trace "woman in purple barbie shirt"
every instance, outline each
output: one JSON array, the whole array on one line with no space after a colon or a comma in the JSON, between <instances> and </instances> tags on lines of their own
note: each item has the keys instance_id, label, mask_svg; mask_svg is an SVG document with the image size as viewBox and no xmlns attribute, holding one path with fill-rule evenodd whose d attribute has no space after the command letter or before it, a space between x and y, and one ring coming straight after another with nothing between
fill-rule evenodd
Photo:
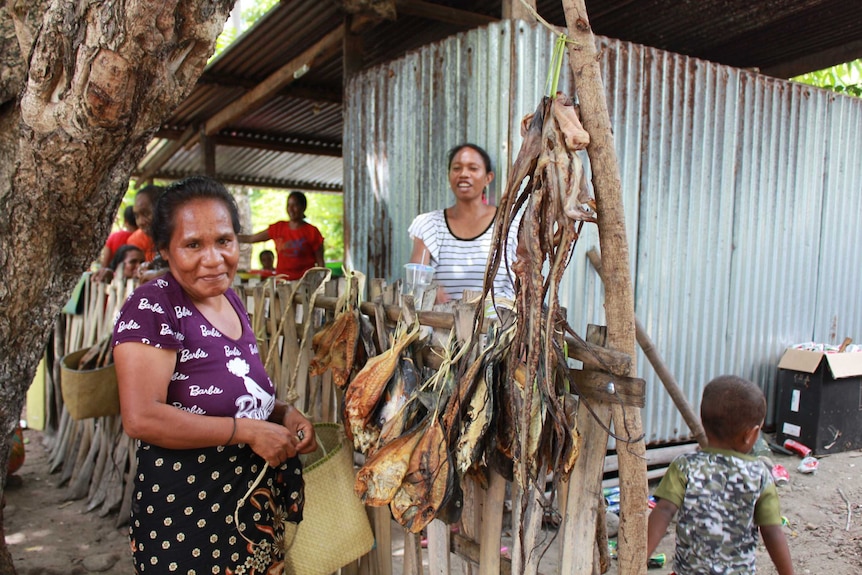
<instances>
[{"instance_id":1,"label":"woman in purple barbie shirt","mask_svg":"<svg viewBox=\"0 0 862 575\"><path fill-rule=\"evenodd\" d=\"M302 515L303 484L298 454L313 451L316 445L312 424L296 409L276 399L274 387L263 366L246 310L230 287L237 269L239 220L235 201L219 182L195 176L168 187L156 204L151 227L156 248L169 267L168 273L138 287L123 307L114 328L114 351L124 430L137 441L137 466L130 535L136 573L280 573L284 550L284 521L299 521Z\"/></svg>"}]
</instances>

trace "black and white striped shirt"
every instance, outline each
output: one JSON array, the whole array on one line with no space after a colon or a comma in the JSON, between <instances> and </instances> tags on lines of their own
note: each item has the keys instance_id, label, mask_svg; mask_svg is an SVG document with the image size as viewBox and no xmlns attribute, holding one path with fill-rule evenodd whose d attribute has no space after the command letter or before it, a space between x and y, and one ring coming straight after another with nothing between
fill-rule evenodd
<instances>
[{"instance_id":1,"label":"black and white striped shirt","mask_svg":"<svg viewBox=\"0 0 862 575\"><path fill-rule=\"evenodd\" d=\"M493 237L495 218L479 236L465 239L456 237L449 228L444 210L437 210L421 214L414 219L408 230L411 238L419 238L428 249L431 257L430 263L435 269L434 281L441 285L452 299L461 299L464 290L482 291L488 255ZM497 273L494 283L494 293L496 297L514 299L514 276L507 268L504 260ZM508 263L510 267L516 257L518 218L508 232L507 239Z\"/></svg>"}]
</instances>

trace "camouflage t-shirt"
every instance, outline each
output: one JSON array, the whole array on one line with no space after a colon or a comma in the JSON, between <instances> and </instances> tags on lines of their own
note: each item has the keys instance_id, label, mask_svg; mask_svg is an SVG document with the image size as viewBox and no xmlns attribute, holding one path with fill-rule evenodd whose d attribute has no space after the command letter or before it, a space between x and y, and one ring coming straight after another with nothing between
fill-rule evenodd
<instances>
[{"instance_id":1,"label":"camouflage t-shirt","mask_svg":"<svg viewBox=\"0 0 862 575\"><path fill-rule=\"evenodd\" d=\"M753 457L729 450L707 448L701 451L680 456L675 459L654 494L656 498L665 499L678 507L674 571L679 575L714 575L750 574L755 572L755 555L758 533L757 526L781 524L778 494L766 464Z\"/></svg>"}]
</instances>

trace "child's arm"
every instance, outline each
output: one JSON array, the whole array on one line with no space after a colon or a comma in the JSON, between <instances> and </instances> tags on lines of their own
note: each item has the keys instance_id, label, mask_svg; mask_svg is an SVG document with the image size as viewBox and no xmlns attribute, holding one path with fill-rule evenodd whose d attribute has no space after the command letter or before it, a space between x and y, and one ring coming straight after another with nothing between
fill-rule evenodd
<instances>
[{"instance_id":1,"label":"child's arm","mask_svg":"<svg viewBox=\"0 0 862 575\"><path fill-rule=\"evenodd\" d=\"M648 541L647 558L652 555L666 532L671 520L677 511L678 507L666 499L659 499L657 505L650 513L648 521Z\"/></svg>"},{"instance_id":2,"label":"child's arm","mask_svg":"<svg viewBox=\"0 0 862 575\"><path fill-rule=\"evenodd\" d=\"M761 535L767 550L776 568L779 575L793 575L793 568L789 550L785 536L781 525L768 525L759 527Z\"/></svg>"}]
</instances>

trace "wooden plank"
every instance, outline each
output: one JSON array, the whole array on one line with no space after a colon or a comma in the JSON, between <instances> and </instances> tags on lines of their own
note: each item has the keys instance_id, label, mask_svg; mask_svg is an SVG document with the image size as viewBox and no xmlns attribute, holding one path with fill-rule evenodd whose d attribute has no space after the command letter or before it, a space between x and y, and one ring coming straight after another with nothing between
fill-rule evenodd
<instances>
[{"instance_id":1,"label":"wooden plank","mask_svg":"<svg viewBox=\"0 0 862 575\"><path fill-rule=\"evenodd\" d=\"M451 547L454 553L467 559L473 563L480 564L481 560L481 556L480 545L470 538L460 534L453 533ZM511 575L511 560L507 557L500 556L499 575Z\"/></svg>"},{"instance_id":2,"label":"wooden plank","mask_svg":"<svg viewBox=\"0 0 862 575\"><path fill-rule=\"evenodd\" d=\"M503 0L502 5L502 14L504 19L518 19L530 22L536 21L533 14L527 6L525 6L525 2L534 12L536 9L536 0Z\"/></svg>"},{"instance_id":3,"label":"wooden plank","mask_svg":"<svg viewBox=\"0 0 862 575\"><path fill-rule=\"evenodd\" d=\"M450 552L450 527L445 523L437 519L433 519L426 528L427 533L429 564L429 573L432 575L449 575L451 571Z\"/></svg>"},{"instance_id":4,"label":"wooden plank","mask_svg":"<svg viewBox=\"0 0 862 575\"><path fill-rule=\"evenodd\" d=\"M498 575L501 571L501 560L500 549L502 538L502 524L504 509L506 486L506 479L494 471L489 471L489 484L483 508L482 519L483 530L480 534L479 543L480 547L479 558L479 575Z\"/></svg>"},{"instance_id":5,"label":"wooden plank","mask_svg":"<svg viewBox=\"0 0 862 575\"><path fill-rule=\"evenodd\" d=\"M404 555L402 571L403 575L423 575L424 573L422 548L419 535L404 531Z\"/></svg>"},{"instance_id":6,"label":"wooden plank","mask_svg":"<svg viewBox=\"0 0 862 575\"><path fill-rule=\"evenodd\" d=\"M464 575L473 575L478 572L479 554L479 546L477 542L482 531L482 511L484 504L484 491L472 477L466 476L462 479L463 499L463 509L460 524L460 530L461 538L471 542L475 547L475 552L469 556L459 553L455 547L454 540L451 546L453 553L465 559Z\"/></svg>"},{"instance_id":7,"label":"wooden plank","mask_svg":"<svg viewBox=\"0 0 862 575\"><path fill-rule=\"evenodd\" d=\"M577 386L578 393L589 401L603 401L609 403L620 403L624 405L641 408L645 407L645 381L640 378L625 377L587 369L581 370L570 370Z\"/></svg>"},{"instance_id":8,"label":"wooden plank","mask_svg":"<svg viewBox=\"0 0 862 575\"><path fill-rule=\"evenodd\" d=\"M329 59L341 50L345 32L345 28L343 24L324 36L313 45L271 74L259 84L241 97L227 105L206 121L204 133L208 135L214 135L231 122L247 114L268 101L274 94L300 77L312 67Z\"/></svg>"},{"instance_id":9,"label":"wooden plank","mask_svg":"<svg viewBox=\"0 0 862 575\"><path fill-rule=\"evenodd\" d=\"M376 547L372 551L376 565L372 565L371 572L377 575L392 575L392 526L389 507L384 506L372 508L373 524L376 543Z\"/></svg>"},{"instance_id":10,"label":"wooden plank","mask_svg":"<svg viewBox=\"0 0 862 575\"><path fill-rule=\"evenodd\" d=\"M431 20L468 27L480 27L500 20L494 17L454 8L419 0L397 0L396 6L398 14L424 18Z\"/></svg>"},{"instance_id":11,"label":"wooden plank","mask_svg":"<svg viewBox=\"0 0 862 575\"><path fill-rule=\"evenodd\" d=\"M659 448L647 449L645 454L647 466L668 464L675 458L680 455L687 453L691 453L697 450L697 444L691 443L686 444ZM606 457L603 469L604 473L614 472L619 469L618 459L617 455L613 454Z\"/></svg>"},{"instance_id":12,"label":"wooden plank","mask_svg":"<svg viewBox=\"0 0 862 575\"><path fill-rule=\"evenodd\" d=\"M562 513L560 549L560 573L583 575L593 575L594 556L592 550L595 544L596 522L601 486L602 469L607 447L608 434L611 418L611 409L609 404L597 402L591 406L592 411L587 409L585 403L581 402L578 409L577 426L580 433L585 440L579 457L567 482L566 506ZM603 342L604 332L596 326L588 326L588 340L594 343Z\"/></svg>"}]
</instances>

